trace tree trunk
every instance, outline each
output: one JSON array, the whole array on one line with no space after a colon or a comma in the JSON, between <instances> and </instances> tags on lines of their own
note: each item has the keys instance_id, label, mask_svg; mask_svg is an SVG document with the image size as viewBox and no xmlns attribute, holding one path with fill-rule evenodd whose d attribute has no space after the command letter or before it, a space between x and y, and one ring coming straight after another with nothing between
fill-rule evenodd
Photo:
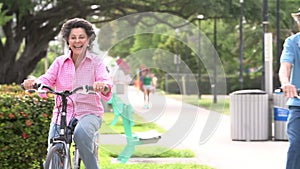
<instances>
[{"instance_id":1,"label":"tree trunk","mask_svg":"<svg viewBox=\"0 0 300 169\"><path fill-rule=\"evenodd\" d=\"M46 56L49 41L55 37L58 33L58 31L50 31L54 27L44 28L40 28L39 24L35 25L27 21L23 26L29 29L22 32L21 28L14 28L22 33L15 35L12 28L14 23L12 22L7 23L3 28L4 33L9 37L3 46L2 41L0 45L1 46L0 50L3 55L0 56L0 61L2 66L0 68L0 84L20 83L34 70L36 65L42 58Z\"/></svg>"},{"instance_id":2,"label":"tree trunk","mask_svg":"<svg viewBox=\"0 0 300 169\"><path fill-rule=\"evenodd\" d=\"M100 0L51 0L47 1L17 0L7 0L2 3L3 5L0 11L0 21L1 19L1 15L9 16L7 17L13 16L12 20L8 22L5 21L2 26L4 34L0 36L0 84L21 83L34 69L36 65L46 54L49 41L53 40L58 34L62 25L67 19L77 17L83 18L95 16L99 18L90 18L93 23L97 23L99 24L115 20L123 16L141 12L156 11L185 17L192 16L202 10L197 7L198 2L194 2L190 0L179 3L173 0L161 2L153 2L150 0L146 0L145 3L140 3L136 1L113 1L115 2ZM139 18L133 22L138 23ZM211 6L208 2L207 6ZM203 9L206 9L204 5Z\"/></svg>"},{"instance_id":3,"label":"tree trunk","mask_svg":"<svg viewBox=\"0 0 300 169\"><path fill-rule=\"evenodd\" d=\"M55 7L48 10L42 10L34 16L29 13L21 16L19 16L19 6L15 6L9 9L7 5L8 14L15 13L16 15L16 20L7 22L2 28L7 41L0 41L0 62L2 66L0 66L0 84L22 83L35 68L39 61L46 56L49 41L53 40L59 33L62 25L66 19L76 17L84 17L93 11L88 11L84 8L80 8L80 6L86 6L80 2L82 1L66 1L57 3ZM64 11L68 8L68 16Z\"/></svg>"},{"instance_id":4,"label":"tree trunk","mask_svg":"<svg viewBox=\"0 0 300 169\"><path fill-rule=\"evenodd\" d=\"M47 53L47 49L45 49L40 52L33 55L31 54L23 54L23 57L16 61L12 62L8 61L10 60L5 60L0 63L3 65L0 69L0 73L1 75L0 80L0 84L10 84L15 83L19 84L23 82L23 80L27 78L27 77L35 68L35 67L40 60L44 57L45 57ZM31 58L27 60L25 58Z\"/></svg>"}]
</instances>

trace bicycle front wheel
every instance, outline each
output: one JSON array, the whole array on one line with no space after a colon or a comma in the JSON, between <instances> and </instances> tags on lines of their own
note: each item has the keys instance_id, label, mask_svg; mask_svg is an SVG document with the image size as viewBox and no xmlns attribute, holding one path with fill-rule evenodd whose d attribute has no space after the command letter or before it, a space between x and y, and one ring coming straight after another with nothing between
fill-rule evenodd
<instances>
[{"instance_id":1,"label":"bicycle front wheel","mask_svg":"<svg viewBox=\"0 0 300 169\"><path fill-rule=\"evenodd\" d=\"M65 166L69 164L65 164L65 158L68 158L66 154L66 152L63 145L61 144L56 144L54 145L53 145L47 155L45 163L45 169L60 169L69 168L69 167Z\"/></svg>"},{"instance_id":2,"label":"bicycle front wheel","mask_svg":"<svg viewBox=\"0 0 300 169\"><path fill-rule=\"evenodd\" d=\"M74 169L80 169L81 161L79 153L79 151L75 145L74 155L73 160Z\"/></svg>"}]
</instances>

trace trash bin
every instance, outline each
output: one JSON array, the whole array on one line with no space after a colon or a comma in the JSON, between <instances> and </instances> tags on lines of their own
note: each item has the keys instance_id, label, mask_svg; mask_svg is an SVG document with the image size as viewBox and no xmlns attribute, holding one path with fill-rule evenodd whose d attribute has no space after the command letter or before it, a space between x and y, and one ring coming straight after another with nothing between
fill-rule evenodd
<instances>
[{"instance_id":1,"label":"trash bin","mask_svg":"<svg viewBox=\"0 0 300 169\"><path fill-rule=\"evenodd\" d=\"M286 133L286 125L289 113L288 107L286 104L287 98L282 94L275 94L273 95L274 113L274 139L277 140L288 140Z\"/></svg>"},{"instance_id":2,"label":"trash bin","mask_svg":"<svg viewBox=\"0 0 300 169\"><path fill-rule=\"evenodd\" d=\"M230 94L230 101L231 123L231 139L238 141L250 141L269 140L269 128L268 123L269 125L268 100L268 95L265 91L259 90L253 89L255 90L242 90L236 91Z\"/></svg>"}]
</instances>

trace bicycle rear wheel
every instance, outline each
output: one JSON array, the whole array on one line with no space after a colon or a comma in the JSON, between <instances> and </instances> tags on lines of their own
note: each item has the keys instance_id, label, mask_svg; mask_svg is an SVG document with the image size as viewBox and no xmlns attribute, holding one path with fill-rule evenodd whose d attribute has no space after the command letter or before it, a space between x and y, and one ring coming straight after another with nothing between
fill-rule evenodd
<instances>
[{"instance_id":1,"label":"bicycle rear wheel","mask_svg":"<svg viewBox=\"0 0 300 169\"><path fill-rule=\"evenodd\" d=\"M65 153L64 146L61 144L56 144L54 145L53 145L47 155L45 163L45 169L63 169L66 167L64 166L69 164L65 164L64 163L66 157L67 159L66 151Z\"/></svg>"}]
</instances>

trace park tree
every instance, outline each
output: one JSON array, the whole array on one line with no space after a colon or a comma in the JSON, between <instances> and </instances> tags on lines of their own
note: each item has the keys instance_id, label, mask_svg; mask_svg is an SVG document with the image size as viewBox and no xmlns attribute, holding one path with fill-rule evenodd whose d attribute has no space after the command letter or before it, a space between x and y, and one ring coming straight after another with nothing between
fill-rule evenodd
<instances>
[{"instance_id":1,"label":"park tree","mask_svg":"<svg viewBox=\"0 0 300 169\"><path fill-rule=\"evenodd\" d=\"M67 19L75 17L80 17L88 19L96 24L105 23L127 15L142 12L152 11L172 14L184 18L189 19L196 16L201 11L206 12L212 15L217 12L228 13L233 6L228 6L227 1L221 0L206 1L204 0L164 0L160 1L148 0L141 1L137 0L122 0L118 1L100 0L76 0L72 1L66 0L1 0L2 6L1 10L5 11L5 16L14 17L2 25L3 34L0 43L0 60L2 65L0 68L0 84L7 84L15 82L20 83L34 70L37 63L46 56L49 42L55 38L58 34L62 25ZM206 10L210 8L215 10ZM96 18L91 16L99 16ZM229 5L233 4L230 1Z\"/></svg>"},{"instance_id":2,"label":"park tree","mask_svg":"<svg viewBox=\"0 0 300 169\"><path fill-rule=\"evenodd\" d=\"M237 29L233 27L238 24L238 20L240 8L238 1L230 0L163 0L159 1L153 0L120 0L116 1L104 0L75 0L71 1L67 0L1 0L0 17L0 23L1 29L0 34L1 38L0 45L0 63L2 64L0 68L0 84L20 83L32 72L39 61L46 56L49 42L57 36L63 23L69 18L80 17L85 18L94 23L99 27L106 23L127 15L144 12L154 12L167 13L181 17L192 23L196 23L196 15L203 14L208 18L218 17L223 22L227 32L232 30L231 34L238 34ZM245 1L245 18L250 26L258 26L261 24L262 12L261 5L263 0L256 0L254 1ZM137 42L131 42L140 38L130 38L124 43L125 47L119 46L110 52L116 56L127 56L131 52L141 48L146 43ZM226 45L222 45L218 52L224 54L221 50L232 51L229 49L239 45L236 39L231 40L232 46L228 45L229 38L225 40ZM291 12L293 4L291 3L284 6L280 12L284 14ZM225 38L219 35L217 43L222 44ZM231 53L231 56L239 58L237 53ZM134 43L133 49L127 48ZM129 24L138 24L138 18L135 22ZM213 29L210 25L205 29ZM269 5L275 7L274 2ZM250 43L256 44L255 40ZM291 23L284 20L286 24ZM114 43L113 39L110 43ZM102 50L110 50L106 48ZM283 18L288 18L284 15Z\"/></svg>"},{"instance_id":3,"label":"park tree","mask_svg":"<svg viewBox=\"0 0 300 169\"><path fill-rule=\"evenodd\" d=\"M6 83L7 84L15 82L19 83L32 72L39 61L46 56L49 41L53 39L59 33L61 25L67 18L76 17L85 17L91 12L87 9L81 8L79 7L85 5L80 2L74 1L43 1L21 0L23 1L15 0L4 0L2 9L5 11L7 16L12 16L14 17L2 26L4 36L0 42L0 61L2 65L0 69L0 84Z\"/></svg>"}]
</instances>

